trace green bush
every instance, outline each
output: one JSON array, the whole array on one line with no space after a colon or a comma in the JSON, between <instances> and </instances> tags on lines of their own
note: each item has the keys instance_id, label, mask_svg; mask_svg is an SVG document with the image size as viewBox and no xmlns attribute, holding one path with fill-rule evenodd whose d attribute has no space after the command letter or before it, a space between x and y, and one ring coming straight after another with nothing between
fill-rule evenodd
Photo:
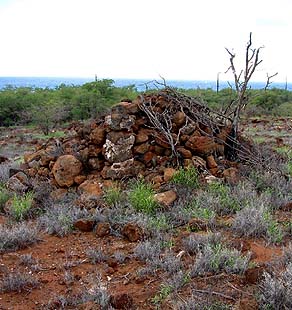
<instances>
[{"instance_id":1,"label":"green bush","mask_svg":"<svg viewBox=\"0 0 292 310\"><path fill-rule=\"evenodd\" d=\"M16 221L21 221L28 218L31 213L33 205L33 194L32 192L28 192L22 196L19 196L15 194L14 195L11 201L11 204L9 210L9 215Z\"/></svg>"},{"instance_id":2,"label":"green bush","mask_svg":"<svg viewBox=\"0 0 292 310\"><path fill-rule=\"evenodd\" d=\"M123 194L121 188L117 186L115 186L105 189L103 197L104 201L110 206L114 206L122 202L123 198Z\"/></svg>"},{"instance_id":3,"label":"green bush","mask_svg":"<svg viewBox=\"0 0 292 310\"><path fill-rule=\"evenodd\" d=\"M128 195L129 199L130 202L133 208L138 211L149 214L156 210L158 207L158 203L155 201L154 196L155 193L151 186L151 185L145 183L144 181L138 180L132 184L131 189Z\"/></svg>"},{"instance_id":4,"label":"green bush","mask_svg":"<svg viewBox=\"0 0 292 310\"><path fill-rule=\"evenodd\" d=\"M186 186L193 188L198 188L199 186L198 172L197 171L194 167L190 167L185 169L181 168L173 175L172 180L173 183Z\"/></svg>"},{"instance_id":5,"label":"green bush","mask_svg":"<svg viewBox=\"0 0 292 310\"><path fill-rule=\"evenodd\" d=\"M7 189L6 189L0 185L0 211L1 213L4 209L4 207L6 203L11 197L11 195Z\"/></svg>"}]
</instances>

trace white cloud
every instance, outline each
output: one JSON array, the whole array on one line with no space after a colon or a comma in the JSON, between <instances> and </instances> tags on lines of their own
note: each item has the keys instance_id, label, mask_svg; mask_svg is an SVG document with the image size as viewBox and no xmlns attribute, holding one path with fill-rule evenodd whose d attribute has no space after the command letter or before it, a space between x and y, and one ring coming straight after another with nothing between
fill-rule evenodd
<instances>
[{"instance_id":1,"label":"white cloud","mask_svg":"<svg viewBox=\"0 0 292 310\"><path fill-rule=\"evenodd\" d=\"M233 47L238 53L243 52L250 31L253 32L255 46L265 45L263 52L264 62L257 79L262 79L266 72L279 71L279 79L287 75L292 75L292 68L289 61L292 50L288 35L292 28L290 19L291 5L289 0L270 1L253 1L249 0L239 3L229 0L214 1L182 0L122 0L7 0L4 4L0 1L0 21L1 37L0 62L0 76L10 75L25 76L92 76L96 73L100 77L110 77L157 78L159 74L168 79L214 79L218 71L223 72L228 66L228 57L223 47Z\"/></svg>"}]
</instances>

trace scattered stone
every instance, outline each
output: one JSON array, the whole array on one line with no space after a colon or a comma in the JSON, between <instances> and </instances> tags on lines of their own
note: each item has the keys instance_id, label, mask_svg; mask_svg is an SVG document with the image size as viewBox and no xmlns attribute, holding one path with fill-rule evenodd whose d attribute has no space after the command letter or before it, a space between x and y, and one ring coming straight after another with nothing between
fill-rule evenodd
<instances>
[{"instance_id":1,"label":"scattered stone","mask_svg":"<svg viewBox=\"0 0 292 310\"><path fill-rule=\"evenodd\" d=\"M31 188L31 184L29 180L27 175L23 172L22 171L18 172L10 178L9 179L6 184L7 188L18 193L23 193L29 191Z\"/></svg>"},{"instance_id":2,"label":"scattered stone","mask_svg":"<svg viewBox=\"0 0 292 310\"><path fill-rule=\"evenodd\" d=\"M196 154L200 156L206 156L210 155L216 150L217 146L217 145L214 141L214 139L207 136L194 136L194 135L190 137L190 139L186 142L185 146L189 149Z\"/></svg>"},{"instance_id":3,"label":"scattered stone","mask_svg":"<svg viewBox=\"0 0 292 310\"><path fill-rule=\"evenodd\" d=\"M255 284L259 282L263 275L264 269L264 267L262 266L258 266L256 267L250 268L246 270L245 275L245 280L247 284Z\"/></svg>"},{"instance_id":4,"label":"scattered stone","mask_svg":"<svg viewBox=\"0 0 292 310\"><path fill-rule=\"evenodd\" d=\"M208 156L207 156L206 160L207 166L209 169L216 168L217 168L218 165L217 164L213 156L214 155L210 155Z\"/></svg>"},{"instance_id":5,"label":"scattered stone","mask_svg":"<svg viewBox=\"0 0 292 310\"><path fill-rule=\"evenodd\" d=\"M101 196L103 192L102 189L102 185L100 181L96 179L92 180L87 180L83 182L83 183L79 185L78 190L81 194L88 196L100 197Z\"/></svg>"},{"instance_id":6,"label":"scattered stone","mask_svg":"<svg viewBox=\"0 0 292 310\"><path fill-rule=\"evenodd\" d=\"M76 220L73 225L74 225L75 228L83 232L88 232L92 231L95 223L94 220L83 218Z\"/></svg>"},{"instance_id":7,"label":"scattered stone","mask_svg":"<svg viewBox=\"0 0 292 310\"><path fill-rule=\"evenodd\" d=\"M238 183L240 178L239 177L239 172L237 168L231 167L232 168L225 169L223 172L223 176L225 181L230 184L236 184Z\"/></svg>"},{"instance_id":8,"label":"scattered stone","mask_svg":"<svg viewBox=\"0 0 292 310\"><path fill-rule=\"evenodd\" d=\"M163 177L165 182L169 182L173 177L176 172L176 169L172 168L165 168L164 171L164 175Z\"/></svg>"},{"instance_id":9,"label":"scattered stone","mask_svg":"<svg viewBox=\"0 0 292 310\"><path fill-rule=\"evenodd\" d=\"M175 191L171 190L164 192L155 194L154 197L155 200L160 204L166 207L169 207L177 198L177 193Z\"/></svg>"},{"instance_id":10,"label":"scattered stone","mask_svg":"<svg viewBox=\"0 0 292 310\"><path fill-rule=\"evenodd\" d=\"M96 232L95 232L98 237L104 237L110 234L110 224L106 222L100 222L102 223L98 223L96 227Z\"/></svg>"},{"instance_id":11,"label":"scattered stone","mask_svg":"<svg viewBox=\"0 0 292 310\"><path fill-rule=\"evenodd\" d=\"M110 304L116 309L121 309L128 310L132 308L133 308L133 303L134 305L133 298L127 293L119 293L121 294L112 295L110 298Z\"/></svg>"},{"instance_id":12,"label":"scattered stone","mask_svg":"<svg viewBox=\"0 0 292 310\"><path fill-rule=\"evenodd\" d=\"M128 240L132 242L136 242L140 240L141 240L142 236L142 229L137 224L133 223L128 223L123 227L122 232L122 234L126 237L127 237Z\"/></svg>"}]
</instances>

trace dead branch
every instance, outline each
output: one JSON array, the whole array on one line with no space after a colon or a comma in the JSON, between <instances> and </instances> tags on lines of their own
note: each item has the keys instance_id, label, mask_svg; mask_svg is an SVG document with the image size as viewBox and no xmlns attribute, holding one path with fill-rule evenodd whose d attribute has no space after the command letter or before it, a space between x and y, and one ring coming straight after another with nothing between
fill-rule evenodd
<instances>
[{"instance_id":1,"label":"dead branch","mask_svg":"<svg viewBox=\"0 0 292 310\"><path fill-rule=\"evenodd\" d=\"M264 88L265 92L273 82L270 80L277 75L278 75L278 72L274 73L276 74L270 75L267 73L267 79L266 84Z\"/></svg>"}]
</instances>

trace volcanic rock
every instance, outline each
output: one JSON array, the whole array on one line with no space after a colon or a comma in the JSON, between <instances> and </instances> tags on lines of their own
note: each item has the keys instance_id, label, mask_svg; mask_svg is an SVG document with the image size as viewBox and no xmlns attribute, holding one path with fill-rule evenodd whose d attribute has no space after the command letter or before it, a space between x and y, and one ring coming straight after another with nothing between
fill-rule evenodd
<instances>
[{"instance_id":1,"label":"volcanic rock","mask_svg":"<svg viewBox=\"0 0 292 310\"><path fill-rule=\"evenodd\" d=\"M74 183L74 178L79 175L81 174L82 168L82 164L77 158L72 155L63 155L58 158L53 167L52 172L58 185L61 187L69 187L73 185Z\"/></svg>"}]
</instances>

